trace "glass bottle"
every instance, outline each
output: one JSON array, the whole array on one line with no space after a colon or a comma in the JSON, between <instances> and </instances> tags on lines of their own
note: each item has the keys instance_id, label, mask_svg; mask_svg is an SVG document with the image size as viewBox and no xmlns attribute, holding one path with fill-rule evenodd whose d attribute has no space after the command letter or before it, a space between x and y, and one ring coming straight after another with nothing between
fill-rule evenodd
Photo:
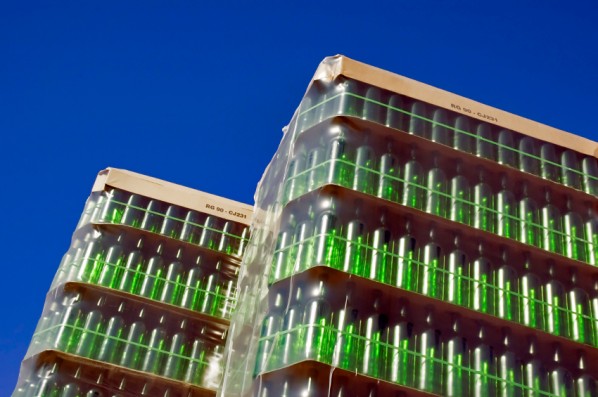
<instances>
[{"instance_id":1,"label":"glass bottle","mask_svg":"<svg viewBox=\"0 0 598 397\"><path fill-rule=\"evenodd\" d=\"M432 214L443 217L447 216L448 209L447 196L447 180L446 175L438 165L438 158L435 156L433 161L434 167L428 171L426 181L426 196L425 211Z\"/></svg>"},{"instance_id":2,"label":"glass bottle","mask_svg":"<svg viewBox=\"0 0 598 397\"><path fill-rule=\"evenodd\" d=\"M411 134L426 138L429 135L428 132L430 128L430 123L427 117L428 110L426 104L416 101L412 103L410 110L411 111L409 125L407 133Z\"/></svg>"},{"instance_id":3,"label":"glass bottle","mask_svg":"<svg viewBox=\"0 0 598 397\"><path fill-rule=\"evenodd\" d=\"M499 164L505 165L510 167L517 168L517 158L515 150L515 140L513 132L508 130L502 129L498 134L498 146L497 144L498 160Z\"/></svg>"},{"instance_id":4,"label":"glass bottle","mask_svg":"<svg viewBox=\"0 0 598 397\"><path fill-rule=\"evenodd\" d=\"M418 271L418 267L421 266L418 261L418 254L416 248L416 240L411 234L411 223L408 219L405 223L406 234L400 237L397 244L397 261L396 270L393 268L393 274L391 278L390 283L395 286L404 289L411 290L415 288L416 278Z\"/></svg>"},{"instance_id":5,"label":"glass bottle","mask_svg":"<svg viewBox=\"0 0 598 397\"><path fill-rule=\"evenodd\" d=\"M381 156L380 158L378 170L379 171L377 188L377 197L394 202L398 202L401 195L401 186L399 160L397 156L393 152L393 145L392 141L388 140L386 145L387 149L386 153Z\"/></svg>"},{"instance_id":6,"label":"glass bottle","mask_svg":"<svg viewBox=\"0 0 598 397\"><path fill-rule=\"evenodd\" d=\"M460 246L461 244L461 238L457 234L454 239L454 248L450 253L446 262L446 292L443 299L453 304L464 306L466 303L466 281L467 279L465 274L467 263L467 256Z\"/></svg>"},{"instance_id":7,"label":"glass bottle","mask_svg":"<svg viewBox=\"0 0 598 397\"><path fill-rule=\"evenodd\" d=\"M441 108L436 108L433 112L432 118L431 133L431 140L438 143L449 146L453 140L452 137L452 130L448 127L449 125L447 111Z\"/></svg>"},{"instance_id":8,"label":"glass bottle","mask_svg":"<svg viewBox=\"0 0 598 397\"><path fill-rule=\"evenodd\" d=\"M424 246L423 251L422 265L419 270L420 276L418 292L425 295L436 298L442 298L443 276L441 269L441 248L436 242L436 232L433 227L430 231L430 241Z\"/></svg>"},{"instance_id":9,"label":"glass bottle","mask_svg":"<svg viewBox=\"0 0 598 397\"><path fill-rule=\"evenodd\" d=\"M363 144L356 148L355 165L355 170L353 173L353 179L351 187L352 189L366 194L373 195L376 189L375 183L374 172L376 168L375 161L375 153L369 142L369 134L367 131L363 139Z\"/></svg>"},{"instance_id":10,"label":"glass bottle","mask_svg":"<svg viewBox=\"0 0 598 397\"><path fill-rule=\"evenodd\" d=\"M476 145L476 141L475 136L472 132L470 120L467 116L460 116L462 115L456 117L454 126L455 126L453 145L453 148L467 153L474 154L476 153L475 147Z\"/></svg>"},{"instance_id":11,"label":"glass bottle","mask_svg":"<svg viewBox=\"0 0 598 397\"><path fill-rule=\"evenodd\" d=\"M541 169L539 148L540 144L537 140L531 137L527 136L522 136L519 140L519 162L519 169L524 172L539 176L541 175L540 169Z\"/></svg>"},{"instance_id":12,"label":"glass bottle","mask_svg":"<svg viewBox=\"0 0 598 397\"><path fill-rule=\"evenodd\" d=\"M379 87L371 86L366 89L364 108L363 111L363 119L375 122L380 124L384 124L386 120L386 107L383 101L383 96L382 91Z\"/></svg>"},{"instance_id":13,"label":"glass bottle","mask_svg":"<svg viewBox=\"0 0 598 397\"><path fill-rule=\"evenodd\" d=\"M450 205L449 218L451 221L458 222L469 225L471 221L471 214L472 210L470 192L470 187L468 179L462 175L462 163L459 161L456 168L457 174L450 180Z\"/></svg>"},{"instance_id":14,"label":"glass bottle","mask_svg":"<svg viewBox=\"0 0 598 397\"><path fill-rule=\"evenodd\" d=\"M542 246L544 249L552 252L561 253L562 247L562 239L563 235L562 230L562 222L560 212L556 206L551 203L551 192L547 189L545 193L546 204L540 211L541 216L542 236Z\"/></svg>"},{"instance_id":15,"label":"glass bottle","mask_svg":"<svg viewBox=\"0 0 598 397\"><path fill-rule=\"evenodd\" d=\"M581 169L577 154L571 150L565 150L561 155L561 164L562 180L564 185L571 187L575 189L582 190Z\"/></svg>"},{"instance_id":16,"label":"glass bottle","mask_svg":"<svg viewBox=\"0 0 598 397\"><path fill-rule=\"evenodd\" d=\"M346 227L344 255L344 261L341 270L347 273L354 274L360 276L364 276L366 256L367 239L365 233L365 226L362 220L362 200L356 200L354 205L355 211L354 219L349 222Z\"/></svg>"},{"instance_id":17,"label":"glass bottle","mask_svg":"<svg viewBox=\"0 0 598 397\"><path fill-rule=\"evenodd\" d=\"M383 210L380 216L379 226L372 233L370 241L371 247L371 256L364 276L382 283L388 283L391 271L390 267L391 267L393 252L393 248L391 242L391 233L387 225L388 214Z\"/></svg>"},{"instance_id":18,"label":"glass bottle","mask_svg":"<svg viewBox=\"0 0 598 397\"><path fill-rule=\"evenodd\" d=\"M496 160L496 154L497 148L496 143L494 139L491 125L485 123L481 123L477 125L476 132L476 150L475 154L479 157L484 158L491 160Z\"/></svg>"},{"instance_id":19,"label":"glass bottle","mask_svg":"<svg viewBox=\"0 0 598 397\"><path fill-rule=\"evenodd\" d=\"M497 195L496 202L497 216L496 233L502 236L513 239L517 239L517 232L519 228L516 201L514 194L508 186L508 179L506 175L502 175L501 182L502 189Z\"/></svg>"},{"instance_id":20,"label":"glass bottle","mask_svg":"<svg viewBox=\"0 0 598 397\"><path fill-rule=\"evenodd\" d=\"M423 169L420 163L416 159L416 153L415 149L411 149L411 159L404 165L404 184L401 204L407 206L420 209L423 209L423 200L425 188L424 184Z\"/></svg>"},{"instance_id":21,"label":"glass bottle","mask_svg":"<svg viewBox=\"0 0 598 397\"><path fill-rule=\"evenodd\" d=\"M473 227L490 232L494 232L494 224L495 212L493 198L494 195L490 186L485 180L486 178L484 170L482 168L479 173L479 182L474 186L473 193L474 204L473 215Z\"/></svg>"}]
</instances>

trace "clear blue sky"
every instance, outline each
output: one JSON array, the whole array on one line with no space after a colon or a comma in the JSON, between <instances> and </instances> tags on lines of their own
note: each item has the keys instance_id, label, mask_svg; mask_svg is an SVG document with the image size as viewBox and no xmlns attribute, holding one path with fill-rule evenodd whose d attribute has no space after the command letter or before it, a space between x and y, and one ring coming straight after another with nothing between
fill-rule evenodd
<instances>
[{"instance_id":1,"label":"clear blue sky","mask_svg":"<svg viewBox=\"0 0 598 397\"><path fill-rule=\"evenodd\" d=\"M68 249L71 235L97 172L108 166L128 169L252 204L255 187L282 135L281 128L289 121L322 57L339 53L567 131L598 140L598 129L595 125L598 103L598 3L594 1L407 1L349 2L306 1L239 4L225 0L220 6L205 6L201 1L122 1L0 2L0 162L2 223L0 238L2 253L0 352L0 395L7 395L14 389L20 364L41 311L46 294L63 253Z\"/></svg>"}]
</instances>

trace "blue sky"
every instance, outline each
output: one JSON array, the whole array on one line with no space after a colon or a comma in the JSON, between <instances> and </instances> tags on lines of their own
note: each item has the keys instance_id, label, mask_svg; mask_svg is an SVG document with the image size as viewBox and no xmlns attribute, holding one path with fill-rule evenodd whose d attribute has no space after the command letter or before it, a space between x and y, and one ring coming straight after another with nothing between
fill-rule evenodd
<instances>
[{"instance_id":1,"label":"blue sky","mask_svg":"<svg viewBox=\"0 0 598 397\"><path fill-rule=\"evenodd\" d=\"M594 1L561 2L557 1L407 1L349 2L221 2L217 5L205 5L198 1L124 1L0 2L0 205L4 219L0 234L4 275L0 292L0 306L3 319L0 329L0 394L9 394L15 386L20 364L40 314L46 294L98 171L108 166L124 168L252 204L254 188L273 153L319 62L326 56L339 53L555 127L598 141L598 130L594 121L598 104L598 4Z\"/></svg>"}]
</instances>

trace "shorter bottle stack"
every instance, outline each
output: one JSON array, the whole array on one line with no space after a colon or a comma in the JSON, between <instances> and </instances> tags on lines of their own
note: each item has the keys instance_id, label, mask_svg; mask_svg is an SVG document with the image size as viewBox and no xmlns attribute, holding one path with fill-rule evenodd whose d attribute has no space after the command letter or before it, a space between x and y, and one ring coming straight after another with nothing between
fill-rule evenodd
<instances>
[{"instance_id":1,"label":"shorter bottle stack","mask_svg":"<svg viewBox=\"0 0 598 397\"><path fill-rule=\"evenodd\" d=\"M21 368L21 372L13 396L25 397L60 396L206 396L215 395L222 377L223 353L231 313L236 304L236 285L240 262L248 240L248 221L252 211L249 206L124 170L106 169L99 174L71 242L71 246L63 258L50 289L42 314Z\"/></svg>"}]
</instances>

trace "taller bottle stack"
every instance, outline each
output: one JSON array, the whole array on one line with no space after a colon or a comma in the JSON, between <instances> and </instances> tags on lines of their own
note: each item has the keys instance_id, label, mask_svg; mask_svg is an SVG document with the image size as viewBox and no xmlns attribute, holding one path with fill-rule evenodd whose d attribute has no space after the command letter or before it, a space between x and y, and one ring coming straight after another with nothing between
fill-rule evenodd
<instances>
[{"instance_id":1,"label":"taller bottle stack","mask_svg":"<svg viewBox=\"0 0 598 397\"><path fill-rule=\"evenodd\" d=\"M240 303L231 323L231 335L227 343L222 396L468 396L598 396L598 161L598 144L338 55L323 60L258 187L251 240L240 273Z\"/></svg>"},{"instance_id":2,"label":"taller bottle stack","mask_svg":"<svg viewBox=\"0 0 598 397\"><path fill-rule=\"evenodd\" d=\"M142 396L171 397L214 396L221 381L223 369L223 351L231 314L236 304L236 284L240 262L248 241L250 206L128 171L110 168L99 173L67 252L64 256L47 296L43 311L22 365L14 397Z\"/></svg>"}]
</instances>

